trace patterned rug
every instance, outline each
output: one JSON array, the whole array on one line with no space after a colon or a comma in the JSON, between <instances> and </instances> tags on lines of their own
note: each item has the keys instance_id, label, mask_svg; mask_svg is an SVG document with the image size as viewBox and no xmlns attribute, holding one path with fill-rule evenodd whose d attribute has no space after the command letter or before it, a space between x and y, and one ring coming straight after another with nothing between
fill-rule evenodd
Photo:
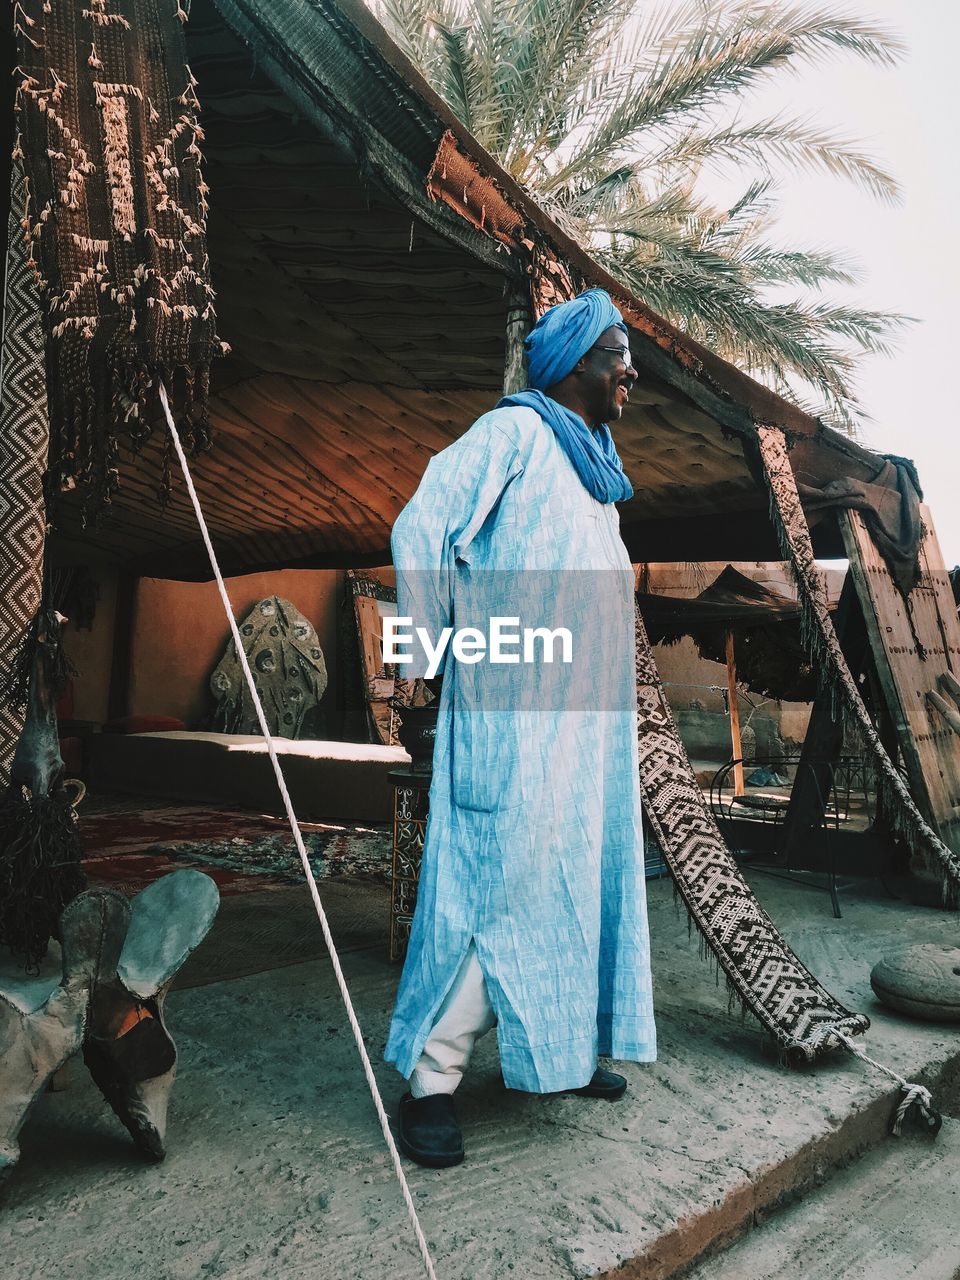
<instances>
[{"instance_id":1,"label":"patterned rug","mask_svg":"<svg viewBox=\"0 0 960 1280\"><path fill-rule=\"evenodd\" d=\"M134 852L160 842L194 839L214 839L237 835L270 834L288 830L285 817L248 811L229 810L214 804L165 799L152 796L124 795L99 795L89 792L79 808L80 830L85 849L92 854ZM313 824L303 824L306 829L313 829Z\"/></svg>"},{"instance_id":2,"label":"patterned rug","mask_svg":"<svg viewBox=\"0 0 960 1280\"><path fill-rule=\"evenodd\" d=\"M12 199L7 241L2 353L0 357L0 690L5 686L19 643L38 608L40 599L45 520L42 483L46 467L48 435L43 338L40 325L40 301L27 258L17 205L23 175L21 162L13 160ZM24 723L24 713L0 700L0 786L6 785L14 751Z\"/></svg>"},{"instance_id":3,"label":"patterned rug","mask_svg":"<svg viewBox=\"0 0 960 1280\"><path fill-rule=\"evenodd\" d=\"M291 835L268 835L248 838L238 836L218 841L187 841L155 846L156 853L193 864L239 872L247 876L265 876L277 883L301 883L304 878L300 859ZM390 883L391 857L391 837L389 829L331 828L321 832L304 832L304 841L313 873L318 880L342 877L367 878L385 885Z\"/></svg>"},{"instance_id":4,"label":"patterned rug","mask_svg":"<svg viewBox=\"0 0 960 1280\"><path fill-rule=\"evenodd\" d=\"M796 1066L812 1060L823 1051L841 1046L833 1029L848 1036L865 1032L870 1022L864 1015L853 1014L835 1000L791 951L743 878L716 825L691 766L664 693L639 609L636 614L636 646L640 775L645 817L655 834L681 899L743 1008L753 1014L777 1041L788 1062Z\"/></svg>"},{"instance_id":5,"label":"patterned rug","mask_svg":"<svg viewBox=\"0 0 960 1280\"><path fill-rule=\"evenodd\" d=\"M85 852L84 868L91 884L110 886L132 895L161 875L190 865L209 872L224 895L244 894L303 883L303 874L285 816L225 811L214 806L125 796L121 797L90 797L80 808L80 832ZM301 827L316 878L360 877L382 885L390 882L392 832L387 825L372 827L303 822Z\"/></svg>"},{"instance_id":6,"label":"patterned rug","mask_svg":"<svg viewBox=\"0 0 960 1280\"><path fill-rule=\"evenodd\" d=\"M132 896L161 876L191 866L211 876L221 892L221 904L214 926L175 980L177 989L226 980L326 957L326 948L285 817L253 812L230 812L214 806L147 797L90 795L80 806L81 836L86 853L84 868L91 886L110 887ZM301 823L327 916L339 951L387 947L390 912L389 880L392 837L390 828Z\"/></svg>"},{"instance_id":7,"label":"patterned rug","mask_svg":"<svg viewBox=\"0 0 960 1280\"><path fill-rule=\"evenodd\" d=\"M160 877L188 866L207 872L216 883L222 896L242 894L275 888L274 884L260 877L247 875L244 871L210 866L199 862L195 863L188 857L175 857L167 853L145 852L89 858L84 858L83 867L90 888L110 888L132 897Z\"/></svg>"}]
</instances>

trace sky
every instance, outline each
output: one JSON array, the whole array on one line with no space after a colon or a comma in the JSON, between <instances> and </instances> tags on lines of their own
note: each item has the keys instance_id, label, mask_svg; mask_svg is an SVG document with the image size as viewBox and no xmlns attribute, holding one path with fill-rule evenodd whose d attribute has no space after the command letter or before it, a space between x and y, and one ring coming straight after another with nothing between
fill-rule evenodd
<instances>
[{"instance_id":1,"label":"sky","mask_svg":"<svg viewBox=\"0 0 960 1280\"><path fill-rule=\"evenodd\" d=\"M876 68L839 54L824 69L788 74L748 101L750 115L781 107L789 114L807 114L847 138L862 142L902 184L903 200L899 207L885 207L846 181L808 174L781 182L782 210L777 221L783 240L807 247L828 245L851 253L862 269L862 283L853 289L834 290L834 296L876 308L902 312L918 319L899 341L895 356L867 358L860 380L860 400L874 421L865 425L860 438L869 448L914 458L948 567L960 562L960 423L950 376L960 368L960 337L957 320L960 188L957 136L960 121L955 84L960 35L960 4L955 0L850 0L834 10L870 17L893 29L910 48L903 62L894 68Z\"/></svg>"}]
</instances>

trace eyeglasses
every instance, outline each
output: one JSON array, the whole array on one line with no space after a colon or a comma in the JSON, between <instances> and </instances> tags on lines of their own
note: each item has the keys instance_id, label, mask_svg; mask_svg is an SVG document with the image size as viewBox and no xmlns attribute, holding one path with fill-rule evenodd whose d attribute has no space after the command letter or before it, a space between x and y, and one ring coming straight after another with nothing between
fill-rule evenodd
<instances>
[{"instance_id":1,"label":"eyeglasses","mask_svg":"<svg viewBox=\"0 0 960 1280\"><path fill-rule=\"evenodd\" d=\"M632 355L628 347L619 346L607 346L599 345L590 349L615 353L623 363L625 369L633 367L632 359Z\"/></svg>"}]
</instances>

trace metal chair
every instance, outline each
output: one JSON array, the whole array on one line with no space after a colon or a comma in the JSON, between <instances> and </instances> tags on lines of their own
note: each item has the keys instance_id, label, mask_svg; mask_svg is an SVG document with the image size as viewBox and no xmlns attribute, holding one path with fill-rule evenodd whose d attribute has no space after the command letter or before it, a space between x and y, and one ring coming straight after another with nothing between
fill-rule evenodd
<instances>
[{"instance_id":1,"label":"metal chair","mask_svg":"<svg viewBox=\"0 0 960 1280\"><path fill-rule=\"evenodd\" d=\"M716 772L710 783L709 804L721 831L734 856L774 875L774 868L764 867L759 860L767 855L786 857L786 849L781 837L790 802L791 791L801 771L807 771L815 789L821 818L821 829L839 830L852 820L855 811L854 796L863 796L865 816L870 819L870 770L868 762L858 756L843 756L834 761L802 760L800 755L782 755L777 756L731 759ZM787 779L785 786L766 785L761 789L736 795L733 779L739 765L749 774L764 766ZM835 853L831 849L831 860L826 874L834 916L841 919L837 887ZM749 829L748 824L756 824L762 829L778 828L755 842L762 846L762 852L752 853L741 844ZM785 862L775 869L796 881L789 864Z\"/></svg>"}]
</instances>

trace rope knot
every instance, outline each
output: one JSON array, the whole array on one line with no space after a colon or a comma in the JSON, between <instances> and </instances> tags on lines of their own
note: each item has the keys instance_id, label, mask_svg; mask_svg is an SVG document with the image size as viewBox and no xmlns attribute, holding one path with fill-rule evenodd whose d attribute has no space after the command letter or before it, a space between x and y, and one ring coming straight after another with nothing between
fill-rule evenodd
<instances>
[{"instance_id":1,"label":"rope knot","mask_svg":"<svg viewBox=\"0 0 960 1280\"><path fill-rule=\"evenodd\" d=\"M869 1056L864 1049L836 1026L831 1026L828 1031L857 1057L895 1081L899 1085L902 1096L891 1121L890 1130L893 1136L901 1137L903 1123L913 1109L918 1113L920 1122L930 1137L935 1137L942 1126L942 1115L933 1107L931 1091L923 1085L907 1081L903 1076Z\"/></svg>"},{"instance_id":2,"label":"rope knot","mask_svg":"<svg viewBox=\"0 0 960 1280\"><path fill-rule=\"evenodd\" d=\"M916 1108L920 1120L932 1138L938 1133L942 1125L942 1116L933 1108L931 1092L924 1086L917 1083L901 1082L901 1089L903 1095L891 1122L891 1132L893 1136L901 1137L903 1122L912 1109Z\"/></svg>"}]
</instances>

